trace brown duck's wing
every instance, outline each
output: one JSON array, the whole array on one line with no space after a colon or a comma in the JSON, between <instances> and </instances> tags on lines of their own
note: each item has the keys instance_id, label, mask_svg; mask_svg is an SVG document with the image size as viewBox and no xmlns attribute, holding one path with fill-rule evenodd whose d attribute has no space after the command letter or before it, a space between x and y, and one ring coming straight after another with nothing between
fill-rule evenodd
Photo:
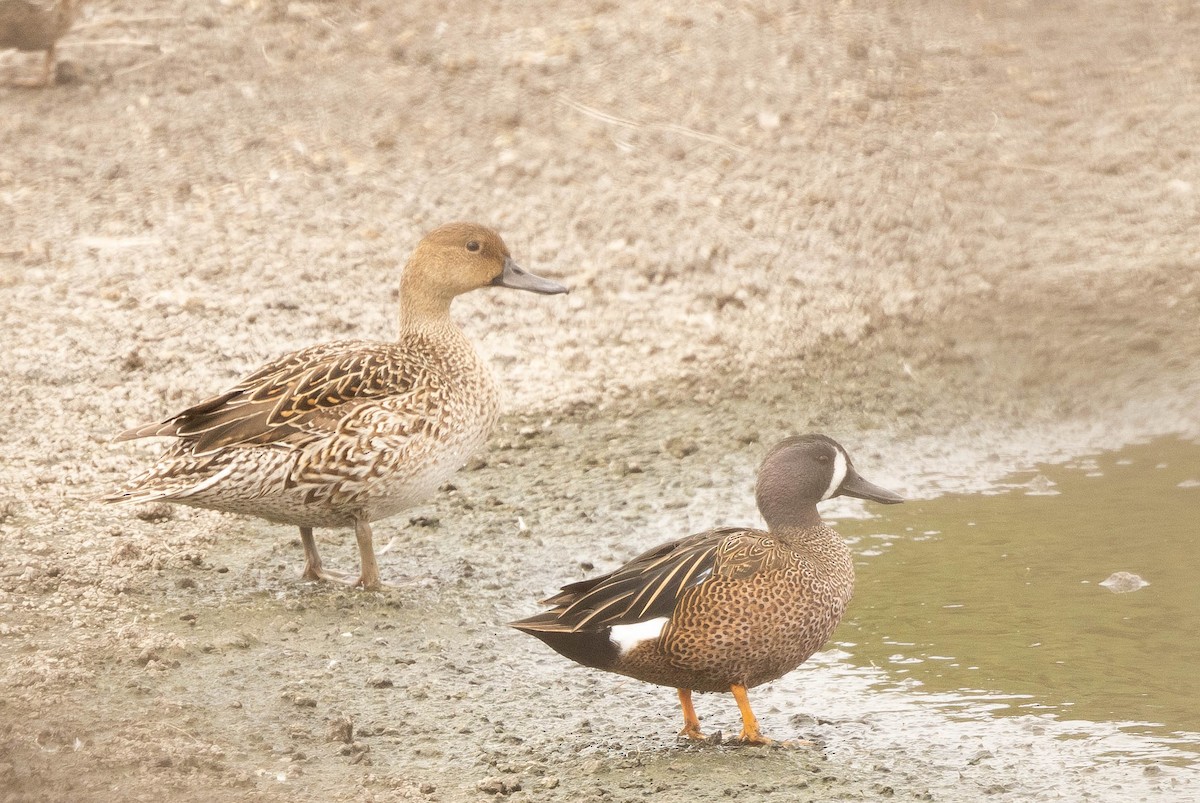
<instances>
[{"instance_id":1,"label":"brown duck's wing","mask_svg":"<svg viewBox=\"0 0 1200 803\"><path fill-rule=\"evenodd\" d=\"M120 436L120 440L154 436L174 436L190 441L196 454L231 446L266 444L287 441L315 430L332 431L343 414L365 401L403 394L413 387L419 369L400 357L394 344L359 341L344 341L310 347L284 356L261 367L230 390L203 401L159 423L133 429Z\"/></svg>"},{"instance_id":2,"label":"brown duck's wing","mask_svg":"<svg viewBox=\"0 0 1200 803\"><path fill-rule=\"evenodd\" d=\"M714 575L740 577L757 571L770 553L771 540L763 532L742 528L721 528L704 532L651 549L611 573L564 586L560 592L542 603L555 606L551 611L513 623L516 627L526 630L569 632L589 631L671 615L685 592Z\"/></svg>"}]
</instances>

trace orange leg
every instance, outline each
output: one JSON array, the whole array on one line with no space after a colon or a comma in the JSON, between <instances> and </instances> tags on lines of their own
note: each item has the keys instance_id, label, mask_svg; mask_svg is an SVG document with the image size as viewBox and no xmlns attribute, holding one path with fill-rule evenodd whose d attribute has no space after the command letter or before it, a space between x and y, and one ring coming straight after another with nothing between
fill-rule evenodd
<instances>
[{"instance_id":1,"label":"orange leg","mask_svg":"<svg viewBox=\"0 0 1200 803\"><path fill-rule=\"evenodd\" d=\"M679 688L677 690L684 717L684 727L678 735L695 741L701 741L706 738L700 729L700 724L694 708L692 702L690 689Z\"/></svg>"},{"instance_id":2,"label":"orange leg","mask_svg":"<svg viewBox=\"0 0 1200 803\"><path fill-rule=\"evenodd\" d=\"M743 721L743 727L739 737L740 741L747 744L760 745L772 744L773 740L763 736L760 731L757 720L750 706L745 686L735 684L731 686L731 691L738 705Z\"/></svg>"}]
</instances>

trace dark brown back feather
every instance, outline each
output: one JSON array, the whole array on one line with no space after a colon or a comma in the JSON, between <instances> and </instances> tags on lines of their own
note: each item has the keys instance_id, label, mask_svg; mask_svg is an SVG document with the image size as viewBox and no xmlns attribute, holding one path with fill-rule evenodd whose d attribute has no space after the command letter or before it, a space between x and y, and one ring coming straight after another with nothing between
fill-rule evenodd
<instances>
[{"instance_id":1,"label":"dark brown back feather","mask_svg":"<svg viewBox=\"0 0 1200 803\"><path fill-rule=\"evenodd\" d=\"M533 631L585 632L672 615L686 590L725 570L726 559L732 555L754 561L754 551L743 548L748 535L757 540L761 533L743 528L720 528L693 535L649 550L613 572L564 586L559 593L542 603L555 606L552 610L512 623L519 629Z\"/></svg>"},{"instance_id":2,"label":"dark brown back feather","mask_svg":"<svg viewBox=\"0 0 1200 803\"><path fill-rule=\"evenodd\" d=\"M417 374L396 356L394 344L345 341L319 345L283 356L242 379L233 389L203 401L159 423L131 430L120 436L119 440L155 436L176 436L190 441L196 454L231 446L268 444L288 440L313 428L327 429L331 420L337 421L337 413L363 401L401 394L412 388Z\"/></svg>"}]
</instances>

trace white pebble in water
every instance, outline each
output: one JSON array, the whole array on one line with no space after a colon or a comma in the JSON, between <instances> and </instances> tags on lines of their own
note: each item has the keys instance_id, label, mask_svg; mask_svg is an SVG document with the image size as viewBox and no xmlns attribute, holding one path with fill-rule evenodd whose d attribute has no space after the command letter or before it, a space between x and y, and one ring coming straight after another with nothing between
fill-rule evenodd
<instances>
[{"instance_id":1,"label":"white pebble in water","mask_svg":"<svg viewBox=\"0 0 1200 803\"><path fill-rule=\"evenodd\" d=\"M1112 574L1105 580L1098 584L1114 593L1127 593L1139 590L1144 587L1149 585L1149 582L1144 580L1139 576L1130 572L1120 571Z\"/></svg>"}]
</instances>

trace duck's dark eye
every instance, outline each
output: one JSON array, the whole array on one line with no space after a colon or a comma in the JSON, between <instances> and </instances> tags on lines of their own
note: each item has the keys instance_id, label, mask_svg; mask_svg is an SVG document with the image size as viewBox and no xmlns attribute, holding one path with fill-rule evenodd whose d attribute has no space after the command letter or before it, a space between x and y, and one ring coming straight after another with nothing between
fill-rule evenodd
<instances>
[{"instance_id":1,"label":"duck's dark eye","mask_svg":"<svg viewBox=\"0 0 1200 803\"><path fill-rule=\"evenodd\" d=\"M829 455L825 454L822 454L817 457L817 461L824 463L828 463L830 459Z\"/></svg>"},{"instance_id":2,"label":"duck's dark eye","mask_svg":"<svg viewBox=\"0 0 1200 803\"><path fill-rule=\"evenodd\" d=\"M466 247L468 251L473 252L479 252L481 248L481 244L477 241L472 240L472 241L467 242Z\"/></svg>"}]
</instances>

